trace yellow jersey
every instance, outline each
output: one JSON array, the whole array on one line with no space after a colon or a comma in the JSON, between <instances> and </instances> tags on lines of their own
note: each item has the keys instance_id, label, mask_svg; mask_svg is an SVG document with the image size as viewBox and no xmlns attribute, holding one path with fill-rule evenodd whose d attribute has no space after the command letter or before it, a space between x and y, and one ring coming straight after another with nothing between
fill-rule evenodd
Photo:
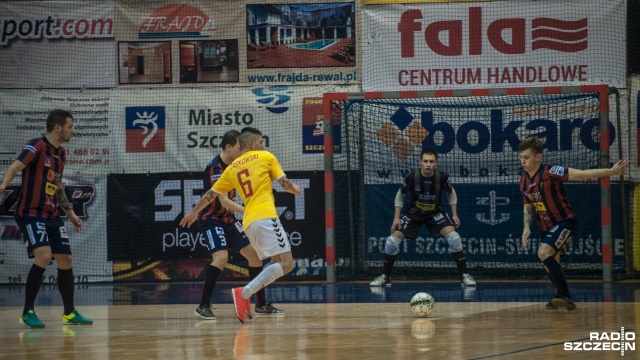
<instances>
[{"instance_id":1,"label":"yellow jersey","mask_svg":"<svg viewBox=\"0 0 640 360\"><path fill-rule=\"evenodd\" d=\"M273 194L273 180L277 180L285 175L278 161L274 155L267 151L263 150L247 151L231 163L212 187L212 191L219 193L226 193L235 188L237 193L243 199L245 210L243 218L243 225L246 229L253 222L259 220L278 217Z\"/></svg>"}]
</instances>

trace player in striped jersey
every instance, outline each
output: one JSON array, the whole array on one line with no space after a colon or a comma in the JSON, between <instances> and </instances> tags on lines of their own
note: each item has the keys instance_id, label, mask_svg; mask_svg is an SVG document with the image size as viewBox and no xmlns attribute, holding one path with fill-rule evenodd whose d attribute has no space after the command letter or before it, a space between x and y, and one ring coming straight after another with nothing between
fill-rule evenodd
<instances>
[{"instance_id":1,"label":"player in striped jersey","mask_svg":"<svg viewBox=\"0 0 640 360\"><path fill-rule=\"evenodd\" d=\"M280 222L274 202L273 189L273 180L277 181L285 191L300 196L302 192L300 187L287 178L275 156L264 149L262 132L252 127L244 127L241 132L239 140L243 154L230 164L210 190L206 192L189 213L184 216L179 225L189 227L195 220L196 214L220 195L235 188L244 202L245 208L243 223L247 236L257 252L261 260L268 258L272 259L272 264L263 269L257 277L249 282L245 287L239 287L231 289L238 318L243 324L245 320L245 313L251 317L250 298L256 292L292 270L294 265L289 239Z\"/></svg>"},{"instance_id":2,"label":"player in striped jersey","mask_svg":"<svg viewBox=\"0 0 640 360\"><path fill-rule=\"evenodd\" d=\"M543 147L542 141L536 137L528 137L519 144L518 150L520 161L524 171L521 177L519 186L524 204L524 224L522 236L522 246L527 248L531 234L530 225L534 216L541 231L541 243L538 249L538 257L543 262L548 273L549 278L557 290L556 296L546 305L546 309L566 308L572 312L577 306L572 302L565 275L560 265L560 254L566 243L571 239L577 228L577 219L566 197L563 185L563 181L590 179L618 175L622 175L629 165L629 160L619 160L611 169L595 169L583 170L557 165L552 166L541 164L541 159Z\"/></svg>"},{"instance_id":3,"label":"player in striped jersey","mask_svg":"<svg viewBox=\"0 0 640 360\"><path fill-rule=\"evenodd\" d=\"M92 320L85 318L76 311L74 305L74 278L72 270L72 258L69 237L57 207L63 210L78 232L83 228L83 222L75 213L65 193L63 184L61 180L66 160L66 151L62 145L70 140L74 133L73 117L71 113L59 109L51 111L46 121L46 133L43 137L30 140L25 145L22 151L4 174L0 188L1 194L18 173L22 172L22 184L15 210L15 219L22 232L29 257L35 259L27 277L24 310L18 322L31 328L45 328L35 313L34 308L35 300L41 286L43 275L51 260L55 258L58 268L58 288L62 297L64 307L63 324L93 324Z\"/></svg>"},{"instance_id":4,"label":"player in striped jersey","mask_svg":"<svg viewBox=\"0 0 640 360\"><path fill-rule=\"evenodd\" d=\"M207 268L200 306L195 311L196 315L207 320L215 320L216 316L211 309L210 301L218 278L227 263L230 249L241 253L247 259L250 280L254 278L262 271L262 262L246 236L241 223L236 219L235 212L243 213L245 209L234 201L236 193L234 189L228 193L220 194L216 200L208 204L198 215L198 228L207 240L207 247L212 258L212 262ZM212 159L205 168L203 182L205 189L210 189L231 162L241 155L240 145L238 140L239 132L232 129L224 134L220 143L221 153ZM270 303L266 302L265 290L261 289L256 294L256 302L255 315L260 316L285 316L284 311L276 308Z\"/></svg>"}]
</instances>

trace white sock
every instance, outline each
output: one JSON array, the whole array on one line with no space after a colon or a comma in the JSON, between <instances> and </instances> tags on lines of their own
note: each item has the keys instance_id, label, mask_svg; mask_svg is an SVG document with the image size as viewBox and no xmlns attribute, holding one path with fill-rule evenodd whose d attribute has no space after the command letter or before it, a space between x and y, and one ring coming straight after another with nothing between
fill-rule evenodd
<instances>
[{"instance_id":1,"label":"white sock","mask_svg":"<svg viewBox=\"0 0 640 360\"><path fill-rule=\"evenodd\" d=\"M242 297L246 299L250 298L252 295L264 287L265 287L284 275L283 267L279 263L275 263L268 266L260 272L261 273L242 289Z\"/></svg>"}]
</instances>

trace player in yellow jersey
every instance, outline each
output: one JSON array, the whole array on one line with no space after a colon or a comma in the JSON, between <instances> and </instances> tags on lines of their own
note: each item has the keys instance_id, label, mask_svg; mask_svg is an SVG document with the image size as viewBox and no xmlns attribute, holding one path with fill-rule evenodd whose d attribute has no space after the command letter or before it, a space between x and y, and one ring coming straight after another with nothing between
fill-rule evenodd
<instances>
[{"instance_id":1,"label":"player in yellow jersey","mask_svg":"<svg viewBox=\"0 0 640 360\"><path fill-rule=\"evenodd\" d=\"M219 196L235 188L244 203L243 227L251 243L256 249L261 260L271 258L272 264L263 269L261 273L244 287L232 288L232 293L237 316L243 324L245 320L245 313L252 318L250 299L253 294L293 269L294 264L289 241L277 214L273 193L273 180L277 181L287 192L300 196L302 192L299 186L293 183L287 178L275 156L263 148L263 137L260 131L251 127L245 127L238 138L243 153L228 166L212 188L207 191L189 213L181 220L180 225L184 227L190 227L196 219L199 212Z\"/></svg>"}]
</instances>

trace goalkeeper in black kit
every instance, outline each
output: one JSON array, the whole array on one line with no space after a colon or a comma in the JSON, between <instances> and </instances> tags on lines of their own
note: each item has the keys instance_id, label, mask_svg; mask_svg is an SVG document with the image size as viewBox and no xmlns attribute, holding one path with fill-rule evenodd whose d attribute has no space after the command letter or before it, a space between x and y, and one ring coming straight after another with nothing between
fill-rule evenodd
<instances>
[{"instance_id":1,"label":"goalkeeper in black kit","mask_svg":"<svg viewBox=\"0 0 640 360\"><path fill-rule=\"evenodd\" d=\"M386 240L383 273L371 282L369 286L389 286L391 282L391 275L393 267L400 249L400 245L404 238L412 239L416 238L422 225L426 226L433 238L444 237L449 245L449 250L461 275L461 283L466 286L475 286L476 282L467 271L466 258L463 250L460 236L455 229L459 227L460 221L457 215L457 197L446 173L437 169L438 154L432 149L427 148L422 151L420 157L420 168L411 172L405 177L404 182L396 195L395 202L394 218L391 228L391 234ZM446 194L451 209L452 219L443 209L441 199L442 192ZM404 212L401 214L407 192L409 193L409 201Z\"/></svg>"}]
</instances>

